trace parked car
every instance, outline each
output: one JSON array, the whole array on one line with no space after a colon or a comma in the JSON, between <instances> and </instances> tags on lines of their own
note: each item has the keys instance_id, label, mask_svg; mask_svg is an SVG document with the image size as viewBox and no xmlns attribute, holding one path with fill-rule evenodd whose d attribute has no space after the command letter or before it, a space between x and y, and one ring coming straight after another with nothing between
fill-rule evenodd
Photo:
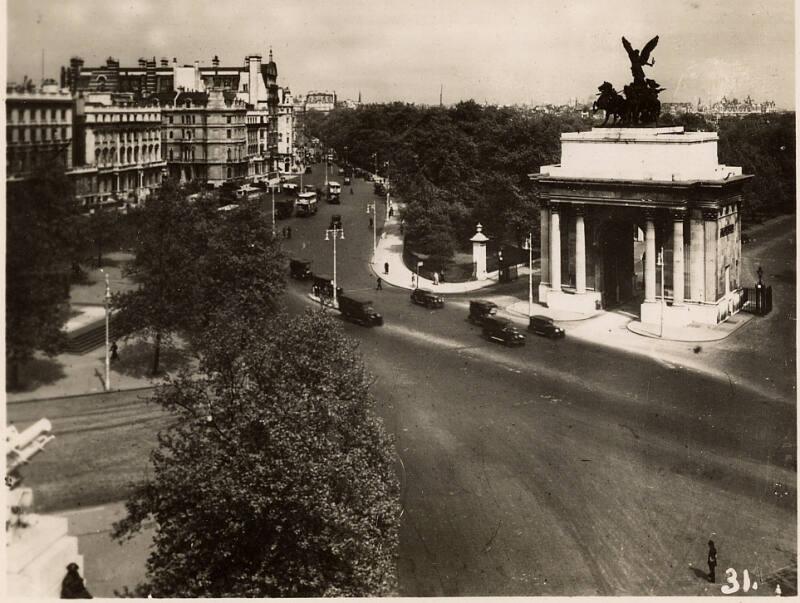
<instances>
[{"instance_id":1,"label":"parked car","mask_svg":"<svg viewBox=\"0 0 800 603\"><path fill-rule=\"evenodd\" d=\"M525 337L509 320L497 317L489 317L485 319L483 326L483 336L490 340L497 341L509 346L521 346L525 345Z\"/></svg>"},{"instance_id":2,"label":"parked car","mask_svg":"<svg viewBox=\"0 0 800 603\"><path fill-rule=\"evenodd\" d=\"M496 315L498 307L496 303L484 300L470 300L470 311L468 319L475 324L482 326L487 319Z\"/></svg>"},{"instance_id":3,"label":"parked car","mask_svg":"<svg viewBox=\"0 0 800 603\"><path fill-rule=\"evenodd\" d=\"M372 305L372 300L354 297L350 294L338 296L339 309L345 319L355 322L364 326L379 326L383 325L383 319L382 315L375 311Z\"/></svg>"},{"instance_id":4,"label":"parked car","mask_svg":"<svg viewBox=\"0 0 800 603\"><path fill-rule=\"evenodd\" d=\"M430 308L442 308L444 305L444 300L442 296L436 294L429 290L417 288L413 290L410 297L412 302Z\"/></svg>"},{"instance_id":5,"label":"parked car","mask_svg":"<svg viewBox=\"0 0 800 603\"><path fill-rule=\"evenodd\" d=\"M328 304L333 297L333 281L330 276L321 274L315 274L313 277L312 293L324 299ZM341 287L337 287L337 298L343 295L343 290Z\"/></svg>"},{"instance_id":6,"label":"parked car","mask_svg":"<svg viewBox=\"0 0 800 603\"><path fill-rule=\"evenodd\" d=\"M551 338L563 338L565 335L565 330L555 325L552 319L545 316L537 315L530 317L528 331Z\"/></svg>"},{"instance_id":7,"label":"parked car","mask_svg":"<svg viewBox=\"0 0 800 603\"><path fill-rule=\"evenodd\" d=\"M300 259L294 258L290 260L290 275L293 279L300 280L306 280L312 278L313 274L310 268L311 264L310 260L304 258Z\"/></svg>"}]
</instances>

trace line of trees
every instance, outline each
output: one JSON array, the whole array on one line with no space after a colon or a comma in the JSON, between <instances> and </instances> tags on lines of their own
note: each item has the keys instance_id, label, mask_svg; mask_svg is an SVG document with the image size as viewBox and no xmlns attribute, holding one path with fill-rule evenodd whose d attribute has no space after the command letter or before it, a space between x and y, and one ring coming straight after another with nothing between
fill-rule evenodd
<instances>
[{"instance_id":1,"label":"line of trees","mask_svg":"<svg viewBox=\"0 0 800 603\"><path fill-rule=\"evenodd\" d=\"M397 193L406 201L406 242L414 251L447 259L474 234L475 222L481 222L491 237L501 243L520 243L529 230L538 238L538 219L528 174L538 172L540 166L560 162L560 133L590 129L593 121L575 114L541 114L525 108L480 105L470 100L449 108L417 106L399 103L368 105L354 109L337 109L328 114L307 114L307 128L351 164L391 177ZM745 224L794 210L795 184L795 132L794 113L725 118L714 124L701 115L661 116L660 125L684 125L687 130L719 131L719 162L744 167L744 172L757 175L747 190L743 206Z\"/></svg>"}]
</instances>

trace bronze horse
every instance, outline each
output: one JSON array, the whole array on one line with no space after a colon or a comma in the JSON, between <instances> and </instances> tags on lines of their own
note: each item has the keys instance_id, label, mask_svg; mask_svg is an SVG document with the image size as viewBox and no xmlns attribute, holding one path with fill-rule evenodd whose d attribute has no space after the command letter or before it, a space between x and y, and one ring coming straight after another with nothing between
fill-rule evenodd
<instances>
[{"instance_id":1,"label":"bronze horse","mask_svg":"<svg viewBox=\"0 0 800 603\"><path fill-rule=\"evenodd\" d=\"M613 116L613 120L612 125L614 125L620 120L626 119L627 100L614 89L611 83L605 81L602 85L598 87L599 92L597 100L593 104L593 114L602 109L606 112L604 121L601 126L606 126L610 117Z\"/></svg>"}]
</instances>

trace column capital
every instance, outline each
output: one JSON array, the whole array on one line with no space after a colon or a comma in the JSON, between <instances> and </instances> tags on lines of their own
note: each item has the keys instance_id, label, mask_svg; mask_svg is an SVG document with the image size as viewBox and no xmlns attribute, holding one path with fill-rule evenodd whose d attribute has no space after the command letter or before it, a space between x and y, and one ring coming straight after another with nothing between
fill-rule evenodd
<instances>
[{"instance_id":1,"label":"column capital","mask_svg":"<svg viewBox=\"0 0 800 603\"><path fill-rule=\"evenodd\" d=\"M581 204L573 204L572 207L576 216L580 217L584 217L586 214L586 209L585 205Z\"/></svg>"},{"instance_id":2,"label":"column capital","mask_svg":"<svg viewBox=\"0 0 800 603\"><path fill-rule=\"evenodd\" d=\"M647 221L655 221L656 215L656 209L654 208L644 208L643 211L644 216Z\"/></svg>"},{"instance_id":3,"label":"column capital","mask_svg":"<svg viewBox=\"0 0 800 603\"><path fill-rule=\"evenodd\" d=\"M718 218L718 208L702 208L702 216L704 221L716 221Z\"/></svg>"},{"instance_id":4,"label":"column capital","mask_svg":"<svg viewBox=\"0 0 800 603\"><path fill-rule=\"evenodd\" d=\"M687 212L685 208L673 208L669 210L670 219L674 221L681 221L685 220L687 216Z\"/></svg>"},{"instance_id":5,"label":"column capital","mask_svg":"<svg viewBox=\"0 0 800 603\"><path fill-rule=\"evenodd\" d=\"M550 201L549 204L549 209L553 212L558 213L563 210L562 209L562 204L554 201Z\"/></svg>"}]
</instances>

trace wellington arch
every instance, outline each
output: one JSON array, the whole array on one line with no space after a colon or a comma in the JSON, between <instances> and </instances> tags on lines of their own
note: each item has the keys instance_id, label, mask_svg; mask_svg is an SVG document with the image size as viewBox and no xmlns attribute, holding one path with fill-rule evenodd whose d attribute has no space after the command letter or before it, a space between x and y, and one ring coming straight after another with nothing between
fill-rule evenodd
<instances>
[{"instance_id":1,"label":"wellington arch","mask_svg":"<svg viewBox=\"0 0 800 603\"><path fill-rule=\"evenodd\" d=\"M739 310L742 302L742 288L740 280L741 238L740 214L743 184L752 176L742 174L742 168L718 164L716 132L686 132L680 127L595 128L586 132L561 134L562 153L561 164L541 166L540 173L531 175L540 203L541 235L541 281L539 287L539 301L551 308L586 314L625 303L639 305L641 322L674 325L717 324Z\"/></svg>"}]
</instances>

